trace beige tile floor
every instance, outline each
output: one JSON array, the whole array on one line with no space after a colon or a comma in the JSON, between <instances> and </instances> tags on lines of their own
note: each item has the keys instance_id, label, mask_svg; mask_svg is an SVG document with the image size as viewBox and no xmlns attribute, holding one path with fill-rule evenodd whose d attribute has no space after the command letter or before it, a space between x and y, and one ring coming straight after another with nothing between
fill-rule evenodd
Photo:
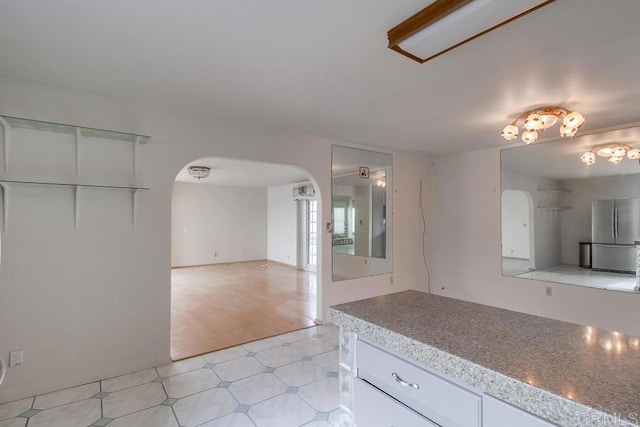
<instances>
[{"instance_id":1,"label":"beige tile floor","mask_svg":"<svg viewBox=\"0 0 640 427\"><path fill-rule=\"evenodd\" d=\"M171 331L171 356L173 361L312 326L316 317L316 274L281 264L263 260L258 261L172 269Z\"/></svg>"},{"instance_id":2,"label":"beige tile floor","mask_svg":"<svg viewBox=\"0 0 640 427\"><path fill-rule=\"evenodd\" d=\"M309 328L190 358L167 365L0 405L0 427L85 427L89 426L128 427L301 427L329 427L338 425L339 412L338 353L338 330L334 325Z\"/></svg>"}]
</instances>

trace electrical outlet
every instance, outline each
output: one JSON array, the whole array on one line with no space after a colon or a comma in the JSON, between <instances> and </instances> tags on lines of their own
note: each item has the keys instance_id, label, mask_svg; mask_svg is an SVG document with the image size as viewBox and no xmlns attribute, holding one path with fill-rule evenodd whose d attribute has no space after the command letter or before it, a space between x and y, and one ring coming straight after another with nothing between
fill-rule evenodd
<instances>
[{"instance_id":1,"label":"electrical outlet","mask_svg":"<svg viewBox=\"0 0 640 427\"><path fill-rule=\"evenodd\" d=\"M368 265L368 259L365 258L364 261L364 265Z\"/></svg>"},{"instance_id":2,"label":"electrical outlet","mask_svg":"<svg viewBox=\"0 0 640 427\"><path fill-rule=\"evenodd\" d=\"M214 252L214 258L217 258L218 254L217 252Z\"/></svg>"},{"instance_id":3,"label":"electrical outlet","mask_svg":"<svg viewBox=\"0 0 640 427\"><path fill-rule=\"evenodd\" d=\"M545 295L548 296L552 296L552 287L548 286L546 287L545 288Z\"/></svg>"},{"instance_id":4,"label":"electrical outlet","mask_svg":"<svg viewBox=\"0 0 640 427\"><path fill-rule=\"evenodd\" d=\"M392 276L390 276L390 284L394 284L394 277Z\"/></svg>"},{"instance_id":5,"label":"electrical outlet","mask_svg":"<svg viewBox=\"0 0 640 427\"><path fill-rule=\"evenodd\" d=\"M23 351L21 350L15 350L10 352L9 357L9 367L12 367L20 365L23 363Z\"/></svg>"}]
</instances>

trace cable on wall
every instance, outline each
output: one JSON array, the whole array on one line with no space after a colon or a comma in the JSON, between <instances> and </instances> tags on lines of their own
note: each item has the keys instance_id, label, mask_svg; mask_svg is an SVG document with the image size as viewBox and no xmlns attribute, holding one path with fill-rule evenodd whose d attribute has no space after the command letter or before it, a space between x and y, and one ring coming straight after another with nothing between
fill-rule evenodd
<instances>
[{"instance_id":1,"label":"cable on wall","mask_svg":"<svg viewBox=\"0 0 640 427\"><path fill-rule=\"evenodd\" d=\"M423 227L422 234L422 255L424 264L427 274L427 289L430 294L431 292L431 276L429 266L427 261L426 252L426 231L427 233L425 214L423 206L423 180L421 177L420 181L419 192L419 203Z\"/></svg>"}]
</instances>

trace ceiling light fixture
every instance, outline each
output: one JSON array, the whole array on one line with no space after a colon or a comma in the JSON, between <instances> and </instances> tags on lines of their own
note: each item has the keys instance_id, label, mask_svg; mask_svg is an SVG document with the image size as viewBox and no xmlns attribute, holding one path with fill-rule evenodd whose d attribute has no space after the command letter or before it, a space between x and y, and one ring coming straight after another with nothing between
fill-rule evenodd
<instances>
[{"instance_id":1,"label":"ceiling light fixture","mask_svg":"<svg viewBox=\"0 0 640 427\"><path fill-rule=\"evenodd\" d=\"M423 63L447 52L510 22L551 3L556 0L511 0L507 1L499 0L435 0L430 5L388 31L388 47L393 50L418 62Z\"/></svg>"},{"instance_id":2,"label":"ceiling light fixture","mask_svg":"<svg viewBox=\"0 0 640 427\"><path fill-rule=\"evenodd\" d=\"M620 164L625 157L631 160L640 160L640 149L632 147L626 144L620 143L608 143L595 146L591 150L587 151L581 155L581 161L588 166L595 164L597 160L597 156L599 156L614 164Z\"/></svg>"},{"instance_id":3,"label":"ceiling light fixture","mask_svg":"<svg viewBox=\"0 0 640 427\"><path fill-rule=\"evenodd\" d=\"M210 173L211 168L204 166L189 166L188 169L188 173L195 178L199 180L203 179L208 177Z\"/></svg>"},{"instance_id":4,"label":"ceiling light fixture","mask_svg":"<svg viewBox=\"0 0 640 427\"><path fill-rule=\"evenodd\" d=\"M538 139L539 134L555 124L559 118L563 118L560 130L560 135L562 138L575 136L578 130L586 120L580 113L574 111L570 111L562 107L544 107L528 111L521 115L515 120L504 128L501 135L505 140L510 141L518 137L519 132L518 125L523 126L522 141L529 145Z\"/></svg>"}]
</instances>

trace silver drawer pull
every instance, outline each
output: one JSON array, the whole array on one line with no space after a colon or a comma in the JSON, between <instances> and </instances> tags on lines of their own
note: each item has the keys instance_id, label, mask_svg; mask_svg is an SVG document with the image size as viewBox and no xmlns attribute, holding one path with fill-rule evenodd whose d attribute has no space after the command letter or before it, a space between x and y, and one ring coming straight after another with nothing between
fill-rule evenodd
<instances>
[{"instance_id":1,"label":"silver drawer pull","mask_svg":"<svg viewBox=\"0 0 640 427\"><path fill-rule=\"evenodd\" d=\"M417 390L418 388L419 390L419 385L414 383L410 383L405 381L395 372L393 372L392 375L395 381L403 386L411 387Z\"/></svg>"}]
</instances>

